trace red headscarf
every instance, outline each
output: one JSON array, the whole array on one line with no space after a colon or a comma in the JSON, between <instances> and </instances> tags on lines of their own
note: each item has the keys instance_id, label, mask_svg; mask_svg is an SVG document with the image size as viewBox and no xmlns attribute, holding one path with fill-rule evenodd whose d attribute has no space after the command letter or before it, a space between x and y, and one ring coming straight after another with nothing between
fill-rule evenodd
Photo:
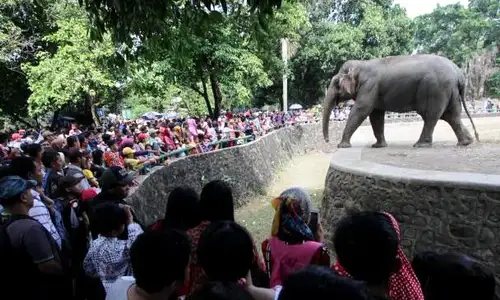
<instances>
[{"instance_id":1,"label":"red headscarf","mask_svg":"<svg viewBox=\"0 0 500 300\"><path fill-rule=\"evenodd\" d=\"M389 283L389 292L391 300L424 300L423 292L422 292L420 284L411 266L411 265L400 246L398 252L398 257L401 262L401 267L399 271L391 276ZM345 269L337 261L333 268L339 275L344 276L351 277ZM385 215L389 217L396 232L399 238L401 237L399 224L391 214L384 212Z\"/></svg>"}]
</instances>

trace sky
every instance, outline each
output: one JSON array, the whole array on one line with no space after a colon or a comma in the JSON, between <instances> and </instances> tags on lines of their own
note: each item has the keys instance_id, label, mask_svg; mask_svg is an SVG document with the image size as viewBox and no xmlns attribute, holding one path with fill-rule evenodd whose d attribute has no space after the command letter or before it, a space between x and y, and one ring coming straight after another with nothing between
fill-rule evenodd
<instances>
[{"instance_id":1,"label":"sky","mask_svg":"<svg viewBox=\"0 0 500 300\"><path fill-rule=\"evenodd\" d=\"M406 8L407 14L411 19L417 16L422 14L426 14L432 12L437 5L438 4L442 6L459 2L467 8L468 0L394 0L394 3L402 6L402 7Z\"/></svg>"}]
</instances>

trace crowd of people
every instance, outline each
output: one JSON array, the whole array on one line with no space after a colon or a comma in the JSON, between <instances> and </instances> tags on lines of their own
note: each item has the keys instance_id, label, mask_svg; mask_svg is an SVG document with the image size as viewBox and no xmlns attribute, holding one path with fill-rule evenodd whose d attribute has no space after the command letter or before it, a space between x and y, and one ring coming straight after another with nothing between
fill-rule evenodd
<instances>
[{"instance_id":1,"label":"crowd of people","mask_svg":"<svg viewBox=\"0 0 500 300\"><path fill-rule=\"evenodd\" d=\"M306 299L379 300L425 300L460 299L492 300L495 292L495 278L492 271L476 260L463 254L426 252L418 253L410 262L402 251L399 224L391 214L386 212L351 212L335 225L332 241L333 249L326 249L323 227L318 218L312 218L312 203L307 193L299 188L287 189L271 202L276 214L270 221L269 237L263 241L256 241L246 229L235 221L233 192L225 181L212 181L205 185L200 194L187 186L176 187L168 196L164 218L148 226L141 224L130 207L124 201L133 179L124 169L116 166L105 170L100 181L102 192L96 196L87 197L79 185L81 178L65 175L59 182L57 198L48 199L37 181L38 169L32 158L17 158L12 163L16 168L2 171L0 182L0 200L4 222L0 228L2 269L0 281L3 299L90 299L126 300L145 299L246 300L302 300ZM260 252L256 243L261 242Z\"/></svg>"},{"instance_id":2,"label":"crowd of people","mask_svg":"<svg viewBox=\"0 0 500 300\"><path fill-rule=\"evenodd\" d=\"M19 299L134 300L138 299L277 300L327 299L358 300L493 299L495 291L495 278L492 271L471 257L457 253L419 252L410 262L401 249L399 224L391 214L386 212L351 212L335 225L331 242L333 249L327 249L322 225L307 193L299 188L288 189L270 201L275 212L274 218L269 221L269 237L263 241L255 241L251 234L235 220L233 192L225 181L211 181L198 193L188 186L177 187L168 196L164 218L152 224L142 224L125 200L136 181L137 170L163 162L165 158L215 150L213 140L233 146L238 145L238 133L255 139L274 129L296 122L314 120L306 113L266 113L257 115L224 115L216 123L204 118L113 123L104 128L82 129L74 123L68 132L34 135L27 130L0 137L0 153L2 160L0 171L0 257L2 268L0 283L2 299ZM185 151L178 151L191 143L192 147Z\"/></svg>"},{"instance_id":3,"label":"crowd of people","mask_svg":"<svg viewBox=\"0 0 500 300\"><path fill-rule=\"evenodd\" d=\"M81 128L78 124L74 123L69 127L54 131L44 130L40 132L28 129L17 130L12 133L6 133L0 134L0 161L2 165L9 164L11 159L29 153L39 152L45 149L53 149L59 152L64 160L69 164L72 150L79 150L83 155L81 169L91 169L92 173L102 173L100 169L113 166L120 166L129 170L146 169L145 167L161 163L167 160L239 145L252 141L278 128L301 123L313 122L317 117L314 113L308 111L278 112L254 112L248 111L240 114L226 113L214 121L208 118L165 119L151 120L140 119L132 121L120 120L115 119L111 122L106 122L106 126Z\"/></svg>"}]
</instances>

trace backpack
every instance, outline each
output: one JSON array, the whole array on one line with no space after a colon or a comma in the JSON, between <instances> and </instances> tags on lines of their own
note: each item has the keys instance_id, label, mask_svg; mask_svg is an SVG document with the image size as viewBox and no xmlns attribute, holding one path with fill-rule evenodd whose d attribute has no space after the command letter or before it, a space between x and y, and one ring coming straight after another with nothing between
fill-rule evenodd
<instances>
[{"instance_id":1,"label":"backpack","mask_svg":"<svg viewBox=\"0 0 500 300\"><path fill-rule=\"evenodd\" d=\"M7 228L13 223L19 220L26 219L34 219L26 215L16 215L6 216L2 215L0 218L0 265L2 269L0 273L0 289L2 292L2 299L15 299L29 294L35 291L26 288L25 283L35 279L38 273L37 266L31 262L31 258L26 251L22 251L13 248L10 237L7 232Z\"/></svg>"}]
</instances>

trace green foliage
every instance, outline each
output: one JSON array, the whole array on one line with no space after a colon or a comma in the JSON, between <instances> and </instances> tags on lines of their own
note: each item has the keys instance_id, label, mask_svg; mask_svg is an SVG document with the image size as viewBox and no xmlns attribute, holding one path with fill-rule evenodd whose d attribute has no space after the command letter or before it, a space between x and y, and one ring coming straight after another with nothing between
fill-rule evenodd
<instances>
[{"instance_id":1,"label":"green foliage","mask_svg":"<svg viewBox=\"0 0 500 300\"><path fill-rule=\"evenodd\" d=\"M106 31L111 31L115 40L122 42L133 42L133 36L143 39L153 37L173 25L185 24L193 21L193 16L205 15L209 16L210 21L204 29L209 31L221 22L225 22L221 12L229 14L234 13L234 9L241 6L240 2L229 2L225 0L194 0L182 2L167 0L134 0L125 2L117 1L85 0L79 0L80 4L87 9L92 25L92 33L94 37L101 39ZM281 6L281 0L245 0L247 11L258 16L256 24L265 25L265 17L273 13L273 9Z\"/></svg>"},{"instance_id":2,"label":"green foliage","mask_svg":"<svg viewBox=\"0 0 500 300\"><path fill-rule=\"evenodd\" d=\"M326 87L331 77L346 60L357 59L368 59L392 55L409 54L413 47L413 41L414 29L412 21L407 17L403 9L398 6L393 6L387 1L347 1L341 2L333 1L335 13L332 17L333 21L328 18L314 22L312 28L303 35L297 54L291 61L292 81L290 96L292 102L297 102L307 105L317 104L323 96Z\"/></svg>"},{"instance_id":3,"label":"green foliage","mask_svg":"<svg viewBox=\"0 0 500 300\"><path fill-rule=\"evenodd\" d=\"M183 2L156 0L107 1L82 0L78 3L58 0L2 0L0 6L0 113L20 122L37 122L28 118L28 113L35 117L67 108L90 115L92 108L106 106L114 113L125 107L131 108L135 116L150 111L174 111L192 115L209 114L216 118L221 109L241 107L261 107L266 104L279 105L282 97L282 76L287 73L289 80L289 103L296 102L309 106L320 102L331 77L346 60L375 58L392 55L410 54L417 49L422 53L437 53L448 57L460 65L483 53L485 48L500 45L500 2L496 0L470 0L468 10L458 4L436 8L432 13L410 20L403 9L391 0L304 0L300 1L254 0L247 3L223 0L198 0ZM493 67L485 86L487 95L498 95L500 90L500 75ZM284 37L289 40L289 61L286 68L281 56L281 41Z\"/></svg>"},{"instance_id":4,"label":"green foliage","mask_svg":"<svg viewBox=\"0 0 500 300\"><path fill-rule=\"evenodd\" d=\"M71 15L57 21L58 31L46 36L43 40L58 45L57 53L53 54L44 51L37 54L38 64L27 63L23 68L27 75L32 93L29 98L29 115L38 115L59 109L71 103L76 104L94 99L100 99L104 97L109 89L117 84L108 69L107 60L115 55L116 49L109 39L99 42L89 40L87 33L88 28L87 21L82 11L75 7ZM89 105L101 104L100 101Z\"/></svg>"},{"instance_id":5,"label":"green foliage","mask_svg":"<svg viewBox=\"0 0 500 300\"><path fill-rule=\"evenodd\" d=\"M491 95L489 96L500 98L500 71L494 74L487 80L486 84L487 94Z\"/></svg>"},{"instance_id":6,"label":"green foliage","mask_svg":"<svg viewBox=\"0 0 500 300\"><path fill-rule=\"evenodd\" d=\"M483 18L479 12L465 8L459 4L455 4L436 8L432 13L422 16L416 18L417 29L416 38L417 44L421 47L420 51L424 53L434 53L445 56L449 58L459 65L463 65L466 59L471 57L478 51L488 45L487 42L487 37L489 29L492 24L489 20Z\"/></svg>"},{"instance_id":7,"label":"green foliage","mask_svg":"<svg viewBox=\"0 0 500 300\"><path fill-rule=\"evenodd\" d=\"M34 121L27 117L27 100L30 94L27 79L21 68L22 64L28 62L36 62L36 53L39 51L52 51L53 45L43 41L42 38L55 30L54 16L54 7L57 2L48 0L30 1L32 0L2 0L0 6L0 114L7 116L10 120L16 124L22 123L23 126L29 125L34 125Z\"/></svg>"}]
</instances>

